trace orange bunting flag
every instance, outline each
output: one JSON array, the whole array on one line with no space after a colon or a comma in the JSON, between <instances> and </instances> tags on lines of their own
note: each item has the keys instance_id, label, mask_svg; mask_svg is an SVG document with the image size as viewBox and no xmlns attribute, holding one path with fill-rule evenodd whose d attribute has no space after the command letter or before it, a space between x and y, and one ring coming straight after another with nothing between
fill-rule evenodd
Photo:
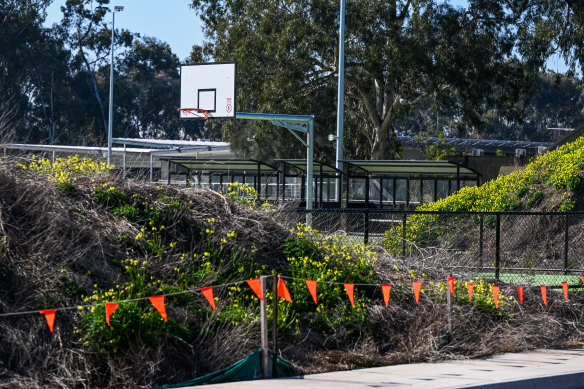
<instances>
[{"instance_id":1,"label":"orange bunting flag","mask_svg":"<svg viewBox=\"0 0 584 389\"><path fill-rule=\"evenodd\" d=\"M53 332L54 320L55 322L56 309L47 309L39 311L40 314L44 314L49 328L51 333Z\"/></svg>"},{"instance_id":2,"label":"orange bunting flag","mask_svg":"<svg viewBox=\"0 0 584 389\"><path fill-rule=\"evenodd\" d=\"M285 299L287 301L292 302L291 296L287 287L285 283L282 279L278 277L277 292L278 297Z\"/></svg>"},{"instance_id":3,"label":"orange bunting flag","mask_svg":"<svg viewBox=\"0 0 584 389\"><path fill-rule=\"evenodd\" d=\"M111 327L110 321L110 317L115 311L119 306L119 304L118 303L106 302L105 307L105 312L107 325Z\"/></svg>"},{"instance_id":4,"label":"orange bunting flag","mask_svg":"<svg viewBox=\"0 0 584 389\"><path fill-rule=\"evenodd\" d=\"M518 286L517 289L517 291L521 307L523 304L523 288L522 286Z\"/></svg>"},{"instance_id":5,"label":"orange bunting flag","mask_svg":"<svg viewBox=\"0 0 584 389\"><path fill-rule=\"evenodd\" d=\"M413 289L417 305L418 303L419 305L419 298L422 282L423 281L416 281L414 282L413 283Z\"/></svg>"},{"instance_id":6,"label":"orange bunting flag","mask_svg":"<svg viewBox=\"0 0 584 389\"><path fill-rule=\"evenodd\" d=\"M216 308L215 301L214 299L213 290L212 286L210 286L206 287L200 288L200 290L211 306L215 311Z\"/></svg>"},{"instance_id":7,"label":"orange bunting flag","mask_svg":"<svg viewBox=\"0 0 584 389\"><path fill-rule=\"evenodd\" d=\"M566 282L562 282L562 287L564 294L565 300L568 301L568 283Z\"/></svg>"},{"instance_id":8,"label":"orange bunting flag","mask_svg":"<svg viewBox=\"0 0 584 389\"><path fill-rule=\"evenodd\" d=\"M492 288L492 292L495 305L496 309L498 309L498 299L500 287L498 286L493 285Z\"/></svg>"},{"instance_id":9,"label":"orange bunting flag","mask_svg":"<svg viewBox=\"0 0 584 389\"><path fill-rule=\"evenodd\" d=\"M346 292L353 307L354 307L354 284L352 283L344 283L344 285Z\"/></svg>"},{"instance_id":10,"label":"orange bunting flag","mask_svg":"<svg viewBox=\"0 0 584 389\"><path fill-rule=\"evenodd\" d=\"M388 306L389 298L390 298L391 286L390 284L382 284L382 289L384 300L386 307Z\"/></svg>"},{"instance_id":11,"label":"orange bunting flag","mask_svg":"<svg viewBox=\"0 0 584 389\"><path fill-rule=\"evenodd\" d=\"M262 301L264 301L263 296L260 279L259 278L255 278L246 281L250 288L254 291L258 298Z\"/></svg>"},{"instance_id":12,"label":"orange bunting flag","mask_svg":"<svg viewBox=\"0 0 584 389\"><path fill-rule=\"evenodd\" d=\"M468 283L467 285L467 289L469 298L469 302L472 301L472 297L474 286L474 284L472 283Z\"/></svg>"},{"instance_id":13,"label":"orange bunting flag","mask_svg":"<svg viewBox=\"0 0 584 389\"><path fill-rule=\"evenodd\" d=\"M451 276L447 278L448 286L449 286L449 290L451 295L454 295L455 280L454 277Z\"/></svg>"},{"instance_id":14,"label":"orange bunting flag","mask_svg":"<svg viewBox=\"0 0 584 389\"><path fill-rule=\"evenodd\" d=\"M309 291L315 303L316 305L317 303L317 281L311 280L306 280L306 283Z\"/></svg>"},{"instance_id":15,"label":"orange bunting flag","mask_svg":"<svg viewBox=\"0 0 584 389\"><path fill-rule=\"evenodd\" d=\"M583 275L582 279L583 285L584 283L584 277Z\"/></svg>"},{"instance_id":16,"label":"orange bunting flag","mask_svg":"<svg viewBox=\"0 0 584 389\"><path fill-rule=\"evenodd\" d=\"M165 308L164 298L163 294L158 296L152 296L148 298L149 300L156 309L160 314L163 319L167 322L167 314Z\"/></svg>"},{"instance_id":17,"label":"orange bunting flag","mask_svg":"<svg viewBox=\"0 0 584 389\"><path fill-rule=\"evenodd\" d=\"M547 306L547 289L545 285L541 285L540 288L544 305Z\"/></svg>"}]
</instances>

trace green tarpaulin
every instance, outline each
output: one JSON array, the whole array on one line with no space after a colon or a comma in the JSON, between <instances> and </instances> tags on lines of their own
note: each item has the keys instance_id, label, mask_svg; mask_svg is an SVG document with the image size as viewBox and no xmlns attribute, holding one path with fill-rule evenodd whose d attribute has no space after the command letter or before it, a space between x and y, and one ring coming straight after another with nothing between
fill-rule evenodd
<instances>
[{"instance_id":1,"label":"green tarpaulin","mask_svg":"<svg viewBox=\"0 0 584 389\"><path fill-rule=\"evenodd\" d=\"M176 388L181 388L206 384L214 384L239 381L262 379L261 354L261 349L243 359L228 367L193 380L177 384L167 384L153 389ZM297 375L298 371L287 360L277 357L277 377L283 377ZM268 376L272 377L273 354L270 353L270 360Z\"/></svg>"}]
</instances>

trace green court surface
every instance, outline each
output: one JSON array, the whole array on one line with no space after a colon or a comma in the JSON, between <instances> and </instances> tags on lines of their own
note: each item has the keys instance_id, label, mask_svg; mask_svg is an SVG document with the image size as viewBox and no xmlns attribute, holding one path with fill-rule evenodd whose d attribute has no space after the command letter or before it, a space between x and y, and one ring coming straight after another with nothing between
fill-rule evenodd
<instances>
[{"instance_id":1,"label":"green court surface","mask_svg":"<svg viewBox=\"0 0 584 389\"><path fill-rule=\"evenodd\" d=\"M571 286L582 285L582 275L545 274L534 274L512 273L507 273L501 272L499 278L502 282L511 283L520 283L524 285L539 286L539 285L560 286L562 282L567 282ZM491 273L465 273L464 277L472 276L477 278L490 279L495 279L495 272Z\"/></svg>"}]
</instances>

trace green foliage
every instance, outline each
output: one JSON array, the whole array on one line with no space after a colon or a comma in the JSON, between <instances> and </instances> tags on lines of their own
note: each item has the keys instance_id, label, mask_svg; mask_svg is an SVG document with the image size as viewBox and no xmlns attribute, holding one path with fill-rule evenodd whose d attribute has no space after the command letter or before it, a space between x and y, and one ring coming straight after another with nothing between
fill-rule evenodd
<instances>
[{"instance_id":1,"label":"green foliage","mask_svg":"<svg viewBox=\"0 0 584 389\"><path fill-rule=\"evenodd\" d=\"M112 207L120 207L127 204L128 200L126 194L119 189L107 182L98 187L93 190L93 198L99 203Z\"/></svg>"},{"instance_id":2,"label":"green foliage","mask_svg":"<svg viewBox=\"0 0 584 389\"><path fill-rule=\"evenodd\" d=\"M541 191L535 190L537 191L532 192L526 202L525 205L527 209L531 208L539 202L543 197L543 193Z\"/></svg>"},{"instance_id":3,"label":"green foliage","mask_svg":"<svg viewBox=\"0 0 584 389\"><path fill-rule=\"evenodd\" d=\"M455 281L455 292L454 297L457 303L461 305L471 304L486 314L493 316L509 316L516 304L515 300L510 296L505 295L501 289L498 295L498 307L495 305L492 290L493 284L487 282L481 279L464 282ZM434 293L434 297L444 301L446 293L450 293L446 282L440 282L436 283L430 282L431 288L436 288L429 292ZM471 301L469 301L468 290L468 284L474 284Z\"/></svg>"},{"instance_id":4,"label":"green foliage","mask_svg":"<svg viewBox=\"0 0 584 389\"><path fill-rule=\"evenodd\" d=\"M244 184L238 183L230 183L228 189L227 196L234 201L238 203L252 206L256 203L258 199L258 195L256 189L252 187L245 183Z\"/></svg>"},{"instance_id":5,"label":"green foliage","mask_svg":"<svg viewBox=\"0 0 584 389\"><path fill-rule=\"evenodd\" d=\"M124 261L127 281L116 283L115 287L107 291L102 292L95 290L93 294L83 299L86 304L99 304L82 311L82 320L80 326L74 330L80 337L79 341L83 343L89 350L100 353L115 353L134 344L146 344L152 347L156 346L160 337L168 335L187 340L189 336L189 329L169 318L167 324L147 300L123 302L110 318L111 328L107 325L105 317L105 303L131 299L138 299L173 291L172 287L148 278L147 263L129 259Z\"/></svg>"},{"instance_id":6,"label":"green foliage","mask_svg":"<svg viewBox=\"0 0 584 389\"><path fill-rule=\"evenodd\" d=\"M140 213L138 209L134 206L129 204L125 204L120 206L113 209L112 208L112 213L117 216L119 217L123 217L129 221L133 222L138 220Z\"/></svg>"},{"instance_id":7,"label":"green foliage","mask_svg":"<svg viewBox=\"0 0 584 389\"><path fill-rule=\"evenodd\" d=\"M66 158L57 158L53 164L47 159L38 159L33 154L32 160L28 165L24 164L17 165L26 170L35 171L47 175L51 181L55 182L57 188L68 188L65 190L71 190L71 188L67 187L67 183L71 183L81 176L88 177L104 176L113 167L101 162L97 162L91 159L87 158L80 159L79 155L70 156Z\"/></svg>"},{"instance_id":8,"label":"green foliage","mask_svg":"<svg viewBox=\"0 0 584 389\"><path fill-rule=\"evenodd\" d=\"M302 224L298 224L293 237L286 240L283 247L288 263L288 272L294 278L314 280L319 282L317 292L319 305L315 306L303 280L294 280L291 286L291 292L294 296L294 301L284 315L282 320L289 322L302 314L310 314L312 323L316 325L326 336L333 336L340 331L350 337L358 337L369 331L368 323L366 317L366 308L370 301L365 290L356 288L354 296L354 307L352 307L342 284L346 282L361 283L374 283L374 276L373 263L376 257L369 247L359 244L348 244L343 242L343 236L337 235L325 237L321 235L315 230Z\"/></svg>"},{"instance_id":9,"label":"green foliage","mask_svg":"<svg viewBox=\"0 0 584 389\"><path fill-rule=\"evenodd\" d=\"M462 211L485 212L508 211L520 209L524 207L532 206L543 197L541 187L546 185L563 194L562 200L555 210L560 211L566 211L573 210L575 205L572 192L577 189L581 181L581 172L584 167L584 138L580 138L574 142L567 144L555 150L541 155L523 169L488 182L479 187L465 187L454 194L436 202L422 205L416 210L431 211ZM438 216L430 214L417 214L409 216L406 228L406 239L414 244L425 245L435 244L443 234L443 229L429 227L436 224ZM388 249L394 252L399 252L402 248L402 227L398 226L386 231L382 244ZM531 194L524 200L526 193Z\"/></svg>"},{"instance_id":10,"label":"green foliage","mask_svg":"<svg viewBox=\"0 0 584 389\"><path fill-rule=\"evenodd\" d=\"M77 190L74 184L68 181L59 181L61 182L56 182L54 185L57 191L61 193L66 196L72 196L76 194Z\"/></svg>"}]
</instances>

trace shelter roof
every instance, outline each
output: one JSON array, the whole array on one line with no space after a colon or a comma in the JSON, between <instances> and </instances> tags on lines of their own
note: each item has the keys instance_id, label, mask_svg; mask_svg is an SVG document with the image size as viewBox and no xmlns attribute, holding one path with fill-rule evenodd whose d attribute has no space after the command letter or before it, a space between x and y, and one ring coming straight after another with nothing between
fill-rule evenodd
<instances>
[{"instance_id":1,"label":"shelter roof","mask_svg":"<svg viewBox=\"0 0 584 389\"><path fill-rule=\"evenodd\" d=\"M166 158L162 157L160 161L167 161L191 170L208 171L243 171L256 172L258 171L268 173L275 172L279 169L271 165L256 160L246 159L198 159L190 157L170 157Z\"/></svg>"},{"instance_id":2,"label":"shelter roof","mask_svg":"<svg viewBox=\"0 0 584 389\"><path fill-rule=\"evenodd\" d=\"M408 160L342 160L341 162L345 164L350 168L355 168L369 174L406 175L428 175L426 176L443 175L453 176L457 175L471 175L476 176L481 175L477 171L454 162L444 161Z\"/></svg>"},{"instance_id":3,"label":"shelter roof","mask_svg":"<svg viewBox=\"0 0 584 389\"><path fill-rule=\"evenodd\" d=\"M279 162L293 167L302 171L306 172L307 168L307 163L306 159L275 159L274 162ZM323 162L319 161L313 161L313 170L315 174L319 174L322 170L323 173L335 173L342 172L333 166Z\"/></svg>"}]
</instances>

